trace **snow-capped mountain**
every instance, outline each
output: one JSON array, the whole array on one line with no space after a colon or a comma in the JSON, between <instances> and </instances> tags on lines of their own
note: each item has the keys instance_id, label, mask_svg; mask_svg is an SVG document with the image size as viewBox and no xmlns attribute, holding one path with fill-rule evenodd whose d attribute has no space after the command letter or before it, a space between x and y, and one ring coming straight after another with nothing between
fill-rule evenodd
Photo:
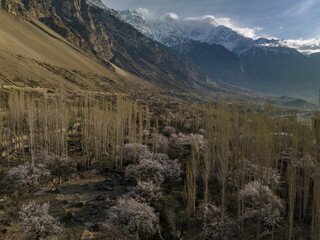
<instances>
[{"instance_id":1,"label":"snow-capped mountain","mask_svg":"<svg viewBox=\"0 0 320 240\"><path fill-rule=\"evenodd\" d=\"M130 10L118 11L120 17L126 22L133 26L139 31L145 35L146 35L151 38L152 37L152 33L147 23L143 17L141 13L136 10L132 10L128 9Z\"/></svg>"},{"instance_id":2,"label":"snow-capped mountain","mask_svg":"<svg viewBox=\"0 0 320 240\"><path fill-rule=\"evenodd\" d=\"M137 9L138 10L124 10L119 12L123 20L135 27L138 30L150 38L163 44L169 47L177 46L178 45L186 40L190 40L199 41L204 43L221 45L239 56L253 47L260 47L274 52L281 51L281 52L286 51L287 46L284 41L264 39L264 38L254 39L247 37L232 29L223 25L213 16L205 16L197 18L190 18L180 19L175 14L170 13L163 17L159 17L145 18L143 15L141 10Z\"/></svg>"},{"instance_id":3,"label":"snow-capped mountain","mask_svg":"<svg viewBox=\"0 0 320 240\"><path fill-rule=\"evenodd\" d=\"M182 19L172 13L162 17L156 17L144 9L117 11L104 7L107 11L99 11L93 7L93 11L100 12L100 17L104 19L104 15L113 16L116 21L129 23L121 25L123 30L116 23L114 27L120 32L128 31L135 36L142 34L155 41L149 41L156 46L147 62L163 63L166 69L172 66L170 61L157 61L162 59L161 55L157 55L157 47L163 48L168 56L174 56L184 58L186 55L194 67L193 73L203 73L216 81L274 94L312 98L318 94L317 88L320 72L318 56L305 56L295 49L290 47L285 41L280 40L261 38L257 39L250 37L256 35L245 32L229 23L211 16ZM134 45L130 45L130 53L132 46L144 56L145 54L143 41L137 40ZM96 0L91 0L90 4L98 7L102 1ZM108 27L114 26L109 18L104 21ZM171 51L157 42L162 43L175 51ZM141 33L136 33L132 26ZM188 71L187 67L182 72ZM174 52L182 53L182 56ZM126 36L130 39L131 35Z\"/></svg>"}]
</instances>

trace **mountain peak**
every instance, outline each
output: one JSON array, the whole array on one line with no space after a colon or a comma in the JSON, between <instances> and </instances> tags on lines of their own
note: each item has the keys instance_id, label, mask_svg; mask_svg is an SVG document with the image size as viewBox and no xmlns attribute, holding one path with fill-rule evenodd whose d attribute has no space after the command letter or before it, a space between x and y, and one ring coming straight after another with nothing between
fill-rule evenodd
<instances>
[{"instance_id":1,"label":"mountain peak","mask_svg":"<svg viewBox=\"0 0 320 240\"><path fill-rule=\"evenodd\" d=\"M179 16L177 14L173 13L169 12L171 13L167 13L165 16L165 19L170 20L168 21L175 19L179 19Z\"/></svg>"}]
</instances>

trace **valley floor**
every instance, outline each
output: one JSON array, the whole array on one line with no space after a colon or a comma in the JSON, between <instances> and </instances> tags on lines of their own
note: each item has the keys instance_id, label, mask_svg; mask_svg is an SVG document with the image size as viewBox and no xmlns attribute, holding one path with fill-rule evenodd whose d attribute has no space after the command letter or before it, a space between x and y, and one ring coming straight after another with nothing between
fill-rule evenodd
<instances>
[{"instance_id":1,"label":"valley floor","mask_svg":"<svg viewBox=\"0 0 320 240\"><path fill-rule=\"evenodd\" d=\"M106 210L111 206L115 204L117 197L126 192L127 184L121 184L122 177L116 173L111 174L101 173L94 170L72 175L73 179L58 185L38 188L28 195L20 196L13 198L4 198L0 199L0 238L9 240L22 238L21 234L18 230L18 214L19 210L24 203L35 201L37 204L50 203L50 214L54 217L58 217L65 226L65 231L63 239L104 239L102 234L99 228L99 224L105 220ZM112 181L106 184L106 179ZM109 190L104 189L113 186Z\"/></svg>"}]
</instances>

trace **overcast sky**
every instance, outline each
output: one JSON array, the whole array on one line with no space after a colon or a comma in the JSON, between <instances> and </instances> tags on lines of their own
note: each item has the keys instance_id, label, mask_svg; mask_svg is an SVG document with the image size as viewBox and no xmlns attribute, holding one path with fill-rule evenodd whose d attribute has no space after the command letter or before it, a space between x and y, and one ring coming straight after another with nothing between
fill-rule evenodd
<instances>
[{"instance_id":1,"label":"overcast sky","mask_svg":"<svg viewBox=\"0 0 320 240\"><path fill-rule=\"evenodd\" d=\"M301 38L305 39L316 38L320 35L320 0L102 0L107 6L116 9L125 9L146 8L160 15L163 15L169 12L174 12L180 17L194 17L204 15L212 15L216 17L230 18L234 23L240 27L248 27L253 28L258 26L262 28L259 34L271 37L276 37L280 39L297 39Z\"/></svg>"}]
</instances>

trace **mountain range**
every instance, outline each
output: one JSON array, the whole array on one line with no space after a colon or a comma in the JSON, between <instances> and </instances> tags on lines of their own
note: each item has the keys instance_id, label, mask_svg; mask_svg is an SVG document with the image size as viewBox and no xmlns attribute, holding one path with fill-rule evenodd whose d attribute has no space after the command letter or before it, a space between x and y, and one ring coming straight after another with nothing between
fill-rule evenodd
<instances>
[{"instance_id":1,"label":"mountain range","mask_svg":"<svg viewBox=\"0 0 320 240\"><path fill-rule=\"evenodd\" d=\"M173 99L180 97L191 101L204 99L210 96L231 96L235 94L246 99L260 99L266 96L256 90L268 93L298 97L314 100L317 96L320 55L305 56L275 40L262 39L254 40L246 37L224 26L204 25L211 19L189 20L185 27L171 14L160 19L146 20L138 11L132 10L118 12L107 7L99 0L0 0L0 84L53 90L63 88L68 92L86 91L114 93L119 92L137 95L148 95L148 98L156 98L161 95ZM192 23L193 29L187 24Z\"/></svg>"},{"instance_id":2,"label":"mountain range","mask_svg":"<svg viewBox=\"0 0 320 240\"><path fill-rule=\"evenodd\" d=\"M214 79L218 79L235 85L268 93L280 95L285 95L310 99L317 99L320 75L319 54L315 54L307 56L288 46L285 41L265 38L253 39L246 37L232 29L220 24L214 17L209 16L181 19L172 13L162 17L151 17L145 18L139 9L137 10L127 10L119 11L119 14L123 20L129 23L146 36L190 57Z\"/></svg>"}]
</instances>

